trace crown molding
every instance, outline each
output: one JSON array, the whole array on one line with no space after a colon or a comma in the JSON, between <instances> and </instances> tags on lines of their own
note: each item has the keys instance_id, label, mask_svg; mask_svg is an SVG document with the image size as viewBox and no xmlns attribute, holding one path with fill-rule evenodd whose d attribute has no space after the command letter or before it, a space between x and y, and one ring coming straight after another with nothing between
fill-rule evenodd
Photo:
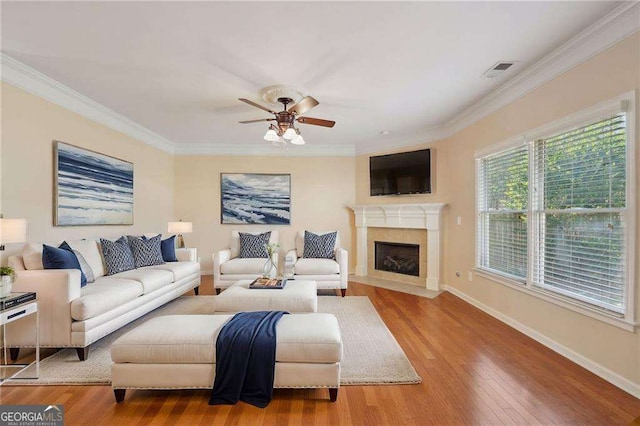
<instances>
[{"instance_id":1,"label":"crown molding","mask_svg":"<svg viewBox=\"0 0 640 426\"><path fill-rule=\"evenodd\" d=\"M182 155L249 155L302 157L307 156L352 156L399 149L432 142L446 138L504 107L574 67L584 62L640 30L640 2L631 0L623 4L481 99L463 110L450 120L416 133L408 138L369 140L360 149L353 145L307 145L283 151L268 145L208 144L191 144L175 143L161 136L53 79L14 59L4 53L0 53L1 71L1 80L154 147L173 154Z\"/></svg>"},{"instance_id":2,"label":"crown molding","mask_svg":"<svg viewBox=\"0 0 640 426\"><path fill-rule=\"evenodd\" d=\"M213 144L204 143L200 144L176 144L174 154L179 155L217 155L240 156L262 156L295 157L352 157L356 155L356 150L355 145L333 145L329 144L296 146L290 146L286 149L279 149L267 143L263 144L253 144L249 145L241 144Z\"/></svg>"},{"instance_id":3,"label":"crown molding","mask_svg":"<svg viewBox=\"0 0 640 426\"><path fill-rule=\"evenodd\" d=\"M593 24L585 29L557 48L472 105L467 108L451 120L443 125L450 136L522 97L530 92L609 48L636 32L640 30L640 3L636 1L627 1Z\"/></svg>"},{"instance_id":4,"label":"crown molding","mask_svg":"<svg viewBox=\"0 0 640 426\"><path fill-rule=\"evenodd\" d=\"M174 143L84 95L14 59L4 53L0 53L1 71L1 79L5 82L49 101L103 125L132 137L156 148L170 153L174 153Z\"/></svg>"}]
</instances>

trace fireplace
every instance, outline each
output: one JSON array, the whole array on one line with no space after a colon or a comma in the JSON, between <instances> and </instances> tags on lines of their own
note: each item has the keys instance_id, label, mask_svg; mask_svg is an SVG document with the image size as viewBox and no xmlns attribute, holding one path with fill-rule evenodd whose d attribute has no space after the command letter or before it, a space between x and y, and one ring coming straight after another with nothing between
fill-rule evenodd
<instances>
[{"instance_id":1,"label":"fireplace","mask_svg":"<svg viewBox=\"0 0 640 426\"><path fill-rule=\"evenodd\" d=\"M419 276L419 264L420 260L419 251L419 245L415 244L409 244L375 241L375 269L395 273L413 276Z\"/></svg>"}]
</instances>

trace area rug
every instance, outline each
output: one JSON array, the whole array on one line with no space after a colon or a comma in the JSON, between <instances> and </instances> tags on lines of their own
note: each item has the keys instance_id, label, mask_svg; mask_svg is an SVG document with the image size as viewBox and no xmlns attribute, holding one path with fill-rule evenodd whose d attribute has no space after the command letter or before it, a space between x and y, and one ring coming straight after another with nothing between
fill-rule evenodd
<instances>
[{"instance_id":1,"label":"area rug","mask_svg":"<svg viewBox=\"0 0 640 426\"><path fill-rule=\"evenodd\" d=\"M344 351L341 366L341 385L361 385L406 384L420 383L421 379L416 372L407 357L366 296L353 296L345 297L319 296L318 301L318 311L333 314L337 317L343 338ZM111 362L109 349L113 341L123 334L151 318L162 315L179 314L211 314L212 296L183 296L145 316L91 345L89 357L85 362L79 362L75 349L63 349L40 362L40 379L13 380L6 383L11 385L104 384L111 384ZM33 375L33 366L23 372L21 376Z\"/></svg>"}]
</instances>

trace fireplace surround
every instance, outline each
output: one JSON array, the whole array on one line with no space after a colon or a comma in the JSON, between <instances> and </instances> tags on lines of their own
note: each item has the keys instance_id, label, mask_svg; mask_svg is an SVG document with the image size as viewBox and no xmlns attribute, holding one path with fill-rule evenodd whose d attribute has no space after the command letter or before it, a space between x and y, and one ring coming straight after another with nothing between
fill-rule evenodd
<instances>
[{"instance_id":1,"label":"fireplace surround","mask_svg":"<svg viewBox=\"0 0 640 426\"><path fill-rule=\"evenodd\" d=\"M357 261L355 275L360 276L367 276L368 265L375 262L375 258L368 256L368 227L381 228L422 229L427 230L427 248L426 279L421 284L429 290L440 291L441 241L440 235L442 211L447 204L439 203L429 203L427 204L394 204L372 205L359 205L352 208L355 214L356 236L356 257Z\"/></svg>"}]
</instances>

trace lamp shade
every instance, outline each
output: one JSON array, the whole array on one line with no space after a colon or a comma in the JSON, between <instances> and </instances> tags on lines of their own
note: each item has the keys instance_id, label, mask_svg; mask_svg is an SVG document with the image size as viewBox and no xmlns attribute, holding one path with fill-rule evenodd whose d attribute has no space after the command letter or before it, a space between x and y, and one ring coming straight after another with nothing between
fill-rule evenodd
<instances>
[{"instance_id":1,"label":"lamp shade","mask_svg":"<svg viewBox=\"0 0 640 426\"><path fill-rule=\"evenodd\" d=\"M26 240L26 219L12 219L0 218L0 244L5 244L25 242Z\"/></svg>"},{"instance_id":2,"label":"lamp shade","mask_svg":"<svg viewBox=\"0 0 640 426\"><path fill-rule=\"evenodd\" d=\"M168 225L168 232L171 233L176 234L180 234L191 233L193 228L191 222L184 222L180 221L178 222L169 222Z\"/></svg>"},{"instance_id":3,"label":"lamp shade","mask_svg":"<svg viewBox=\"0 0 640 426\"><path fill-rule=\"evenodd\" d=\"M264 137L265 140L273 142L273 141L277 141L279 138L278 134L272 129L268 129Z\"/></svg>"},{"instance_id":4,"label":"lamp shade","mask_svg":"<svg viewBox=\"0 0 640 426\"><path fill-rule=\"evenodd\" d=\"M306 143L301 135L296 135L296 137L290 141L291 144L298 145L303 145Z\"/></svg>"},{"instance_id":5,"label":"lamp shade","mask_svg":"<svg viewBox=\"0 0 640 426\"><path fill-rule=\"evenodd\" d=\"M289 127L285 132L283 136L284 139L290 140L296 137L296 132L293 128Z\"/></svg>"}]
</instances>

